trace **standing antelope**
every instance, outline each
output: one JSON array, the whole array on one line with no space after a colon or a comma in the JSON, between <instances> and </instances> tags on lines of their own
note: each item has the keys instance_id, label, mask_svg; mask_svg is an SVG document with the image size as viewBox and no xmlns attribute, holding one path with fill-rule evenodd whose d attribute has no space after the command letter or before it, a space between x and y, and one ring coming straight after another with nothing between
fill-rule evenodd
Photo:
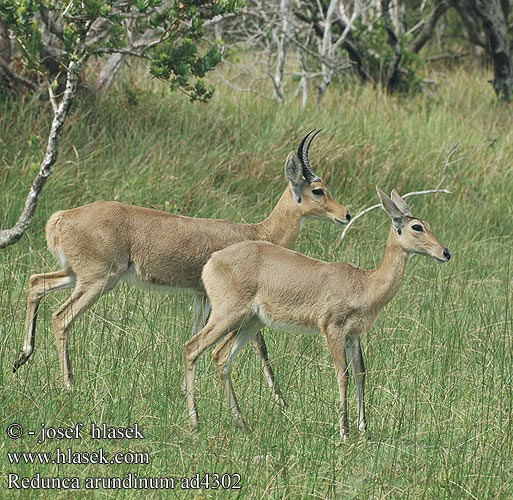
<instances>
[{"instance_id":1,"label":"standing antelope","mask_svg":"<svg viewBox=\"0 0 513 500\"><path fill-rule=\"evenodd\" d=\"M312 131L302 139L296 155L290 152L286 161L285 170L289 185L269 216L259 224L238 224L228 221L184 217L150 209L113 202L100 201L70 210L56 212L49 218L46 229L48 247L63 267L60 271L31 275L28 297L26 321L26 335L22 352L14 365L14 372L27 361L34 349L36 317L40 300L49 293L74 287L71 297L53 314L54 329L64 386L71 389L73 376L68 350L69 331L73 322L122 279L137 285L154 286L168 292L187 291L195 293L193 334L203 327L209 314L209 306L201 280L202 268L213 252L243 240L264 240L288 247L295 243L305 218L314 217L331 220L336 223L346 223L351 219L348 211L332 198L324 182L314 172L309 163L308 150L317 132ZM264 338L258 333L253 344L262 361L267 382L273 391L277 402L283 404L268 358Z\"/></svg>"},{"instance_id":2,"label":"standing antelope","mask_svg":"<svg viewBox=\"0 0 513 500\"><path fill-rule=\"evenodd\" d=\"M194 430L199 425L195 395L195 374L198 357L213 344L225 337L212 353L236 423L241 428L246 426L233 389L230 374L230 365L241 348L248 343L263 326L294 328L303 333L323 332L334 362L342 409L340 432L343 440L349 433L346 392L348 381L347 355L351 363L356 383L359 414L359 430L364 431L366 427L364 404L365 369L360 343L360 335L369 330L380 311L395 296L402 281L409 253L417 253L433 257L440 262L448 262L451 254L432 233L428 224L414 217L404 200L394 190L390 198L377 188L384 209L393 220L383 261L377 269L368 271L343 262L329 263L317 260L267 242L242 242L213 254L203 270L202 278L212 308L211 315L205 327L185 344L186 383L188 408Z\"/></svg>"}]
</instances>

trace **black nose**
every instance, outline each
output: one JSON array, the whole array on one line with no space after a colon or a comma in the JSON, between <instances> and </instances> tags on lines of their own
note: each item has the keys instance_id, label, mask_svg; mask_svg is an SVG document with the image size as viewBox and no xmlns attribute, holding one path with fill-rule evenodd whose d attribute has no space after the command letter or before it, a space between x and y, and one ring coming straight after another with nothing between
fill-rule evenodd
<instances>
[{"instance_id":1,"label":"black nose","mask_svg":"<svg viewBox=\"0 0 513 500\"><path fill-rule=\"evenodd\" d=\"M449 250L447 249L449 248L445 248L443 252L444 257L449 261L451 257L451 254Z\"/></svg>"},{"instance_id":2,"label":"black nose","mask_svg":"<svg viewBox=\"0 0 513 500\"><path fill-rule=\"evenodd\" d=\"M349 212L346 212L346 220L349 222L351 220L351 216Z\"/></svg>"}]
</instances>

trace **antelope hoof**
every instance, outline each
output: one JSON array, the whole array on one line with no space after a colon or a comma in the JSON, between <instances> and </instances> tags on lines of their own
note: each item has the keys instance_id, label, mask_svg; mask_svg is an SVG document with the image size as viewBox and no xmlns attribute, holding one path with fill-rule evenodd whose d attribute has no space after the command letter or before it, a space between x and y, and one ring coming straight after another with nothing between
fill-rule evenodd
<instances>
[{"instance_id":1,"label":"antelope hoof","mask_svg":"<svg viewBox=\"0 0 513 500\"><path fill-rule=\"evenodd\" d=\"M247 426L245 420L244 421L243 417L240 416L235 418L235 423L238 428L242 430L247 430Z\"/></svg>"},{"instance_id":2,"label":"antelope hoof","mask_svg":"<svg viewBox=\"0 0 513 500\"><path fill-rule=\"evenodd\" d=\"M191 417L191 431L194 435L195 434L199 432L199 426L197 418Z\"/></svg>"},{"instance_id":3,"label":"antelope hoof","mask_svg":"<svg viewBox=\"0 0 513 500\"><path fill-rule=\"evenodd\" d=\"M279 395L276 395L275 398L275 403L282 408L286 408L288 406L286 401Z\"/></svg>"},{"instance_id":4,"label":"antelope hoof","mask_svg":"<svg viewBox=\"0 0 513 500\"><path fill-rule=\"evenodd\" d=\"M72 379L69 379L64 381L64 385L63 386L65 390L71 392L73 388L73 383Z\"/></svg>"},{"instance_id":5,"label":"antelope hoof","mask_svg":"<svg viewBox=\"0 0 513 500\"><path fill-rule=\"evenodd\" d=\"M19 356L19 357L15 362L13 368L13 374L14 372L15 374L19 367L25 364L29 357L24 351L22 351Z\"/></svg>"}]
</instances>

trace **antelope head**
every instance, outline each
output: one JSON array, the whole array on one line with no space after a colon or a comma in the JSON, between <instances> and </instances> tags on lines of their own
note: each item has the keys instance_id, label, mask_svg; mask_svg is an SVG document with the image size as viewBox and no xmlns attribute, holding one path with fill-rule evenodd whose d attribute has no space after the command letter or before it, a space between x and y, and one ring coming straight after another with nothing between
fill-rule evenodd
<instances>
[{"instance_id":1,"label":"antelope head","mask_svg":"<svg viewBox=\"0 0 513 500\"><path fill-rule=\"evenodd\" d=\"M285 167L285 171L290 187L293 198L298 204L304 218L313 218L328 219L339 224L346 224L350 221L351 217L347 209L336 202L329 192L327 187L323 180L315 173L310 164L308 153L311 143L320 131L312 130L303 138L298 148L297 153L292 152L288 155Z\"/></svg>"},{"instance_id":2,"label":"antelope head","mask_svg":"<svg viewBox=\"0 0 513 500\"><path fill-rule=\"evenodd\" d=\"M434 236L428 223L419 219L414 217L410 209L402 197L393 189L389 198L380 188L376 186L377 192L381 200L382 206L391 218L399 246L407 253L415 253L432 257L438 262L444 263L449 261L451 257L449 250L441 244L439 240Z\"/></svg>"}]
</instances>

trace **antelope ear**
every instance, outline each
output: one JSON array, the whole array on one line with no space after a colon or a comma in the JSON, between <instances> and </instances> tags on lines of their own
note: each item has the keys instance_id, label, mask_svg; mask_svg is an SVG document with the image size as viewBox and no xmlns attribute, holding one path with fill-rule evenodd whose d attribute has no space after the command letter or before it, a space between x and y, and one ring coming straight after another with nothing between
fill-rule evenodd
<instances>
[{"instance_id":1,"label":"antelope ear","mask_svg":"<svg viewBox=\"0 0 513 500\"><path fill-rule=\"evenodd\" d=\"M292 194L294 198L297 203L301 203L302 192L306 182L303 176L302 166L300 161L294 152L290 152L288 156L286 161L285 168L285 172L286 176L289 181L291 189Z\"/></svg>"},{"instance_id":2,"label":"antelope ear","mask_svg":"<svg viewBox=\"0 0 513 500\"><path fill-rule=\"evenodd\" d=\"M377 185L376 187L377 193L380 198L383 209L388 213L392 220L395 228L399 230L402 227L404 218L405 216L391 198L386 195Z\"/></svg>"},{"instance_id":3,"label":"antelope ear","mask_svg":"<svg viewBox=\"0 0 513 500\"><path fill-rule=\"evenodd\" d=\"M395 204L403 214L403 215L412 217L412 213L409 207L403 198L399 195L395 189L393 189L391 193L391 197L393 201Z\"/></svg>"}]
</instances>

